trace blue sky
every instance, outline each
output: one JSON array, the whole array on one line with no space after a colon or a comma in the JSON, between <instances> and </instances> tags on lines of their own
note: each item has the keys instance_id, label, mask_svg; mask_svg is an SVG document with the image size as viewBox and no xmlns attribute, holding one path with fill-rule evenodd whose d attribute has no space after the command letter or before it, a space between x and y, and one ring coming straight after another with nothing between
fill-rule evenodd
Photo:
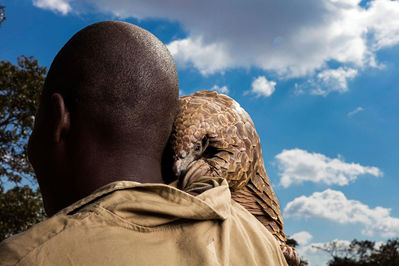
<instances>
[{"instance_id":1,"label":"blue sky","mask_svg":"<svg viewBox=\"0 0 399 266\"><path fill-rule=\"evenodd\" d=\"M301 243L299 251L315 265L321 265L329 258L310 246L335 240L344 244L354 238L382 241L399 235L399 195L398 191L399 125L399 77L399 1L377 0L368 1L350 0L268 1L192 1L172 0L168 1L42 0L0 1L6 8L7 19L0 29L0 60L8 60L15 63L18 55L35 56L41 65L49 66L57 52L74 33L92 23L104 20L122 20L136 24L150 31L168 45L177 63L182 94L190 94L198 90L211 89L222 91L237 100L252 117L261 139L266 167L281 205L287 234L296 236Z\"/></svg>"}]
</instances>

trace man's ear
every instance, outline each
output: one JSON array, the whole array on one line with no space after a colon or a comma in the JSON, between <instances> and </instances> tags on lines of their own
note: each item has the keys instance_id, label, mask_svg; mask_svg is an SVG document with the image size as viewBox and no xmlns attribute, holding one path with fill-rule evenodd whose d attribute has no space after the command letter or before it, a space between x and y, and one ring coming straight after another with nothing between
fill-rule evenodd
<instances>
[{"instance_id":1,"label":"man's ear","mask_svg":"<svg viewBox=\"0 0 399 266\"><path fill-rule=\"evenodd\" d=\"M52 117L52 129L51 136L52 140L56 143L60 142L68 133L70 129L70 113L66 108L64 100L62 96L58 93L53 93L50 100L50 105Z\"/></svg>"}]
</instances>

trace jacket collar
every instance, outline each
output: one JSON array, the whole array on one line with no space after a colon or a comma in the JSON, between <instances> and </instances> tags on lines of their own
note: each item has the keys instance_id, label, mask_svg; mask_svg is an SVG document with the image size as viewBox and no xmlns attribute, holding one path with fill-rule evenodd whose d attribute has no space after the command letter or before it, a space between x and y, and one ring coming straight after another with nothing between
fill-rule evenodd
<instances>
[{"instance_id":1,"label":"jacket collar","mask_svg":"<svg viewBox=\"0 0 399 266\"><path fill-rule=\"evenodd\" d=\"M221 178L207 177L203 177L195 183L191 184L192 191L198 188L202 193L197 196L192 195L178 189L174 185L170 185L149 183L144 184L130 181L119 181L108 184L98 189L90 195L84 198L64 209L60 213L68 215L81 211L88 210L100 206L128 221L143 226L156 226L172 222L180 219L201 220L207 220L212 219L225 220L228 216L230 212L231 202L231 197L227 181ZM204 192L204 185L207 189Z\"/></svg>"}]
</instances>

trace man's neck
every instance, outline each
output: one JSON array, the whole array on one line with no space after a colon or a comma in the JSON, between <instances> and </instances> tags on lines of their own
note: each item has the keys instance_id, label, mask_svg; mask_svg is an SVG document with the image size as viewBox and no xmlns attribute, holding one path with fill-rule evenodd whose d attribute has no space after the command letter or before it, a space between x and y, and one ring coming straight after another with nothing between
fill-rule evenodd
<instances>
[{"instance_id":1,"label":"man's neck","mask_svg":"<svg viewBox=\"0 0 399 266\"><path fill-rule=\"evenodd\" d=\"M69 176L63 176L60 180L66 180L67 184L62 184L58 183L53 185L59 188L52 188L52 191L56 191L57 195L52 196L54 206L51 207L49 215L53 214L75 202L89 195L100 187L116 181L133 181L143 183L164 183L162 178L160 161L147 156L135 155L130 155L128 156L119 156L117 159L114 155L111 160L99 160L90 164L82 164L85 165L91 165L91 167L83 167L76 169L75 173L70 173ZM98 155L95 159L100 159ZM59 187L61 184L62 188Z\"/></svg>"},{"instance_id":2,"label":"man's neck","mask_svg":"<svg viewBox=\"0 0 399 266\"><path fill-rule=\"evenodd\" d=\"M133 181L143 183L163 183L161 171L161 161L148 156L137 154L129 154L121 155L117 156L112 156L95 164L94 169L86 169L85 173L89 172L91 174L82 176L82 178L78 178L80 184L83 179L87 181L85 190L87 195L93 191L109 183L117 181Z\"/></svg>"}]
</instances>

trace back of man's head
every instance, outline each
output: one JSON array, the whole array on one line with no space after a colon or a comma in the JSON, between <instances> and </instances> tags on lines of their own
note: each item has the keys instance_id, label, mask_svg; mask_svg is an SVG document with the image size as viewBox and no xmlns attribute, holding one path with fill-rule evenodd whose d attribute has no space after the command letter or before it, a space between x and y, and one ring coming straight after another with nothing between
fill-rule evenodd
<instances>
[{"instance_id":1,"label":"back of man's head","mask_svg":"<svg viewBox=\"0 0 399 266\"><path fill-rule=\"evenodd\" d=\"M93 24L76 33L57 54L48 72L34 129L30 140L29 157L37 175L47 212L51 214L108 182L119 180L130 180L142 182L157 182L160 178L160 163L163 150L167 142L178 107L178 82L176 69L172 58L166 47L155 36L143 29L128 23L111 21ZM59 189L61 185L66 192L64 196Z\"/></svg>"},{"instance_id":2,"label":"back of man's head","mask_svg":"<svg viewBox=\"0 0 399 266\"><path fill-rule=\"evenodd\" d=\"M57 55L53 62L49 71L44 90L44 97L48 97L55 92L59 92L64 98L67 107L73 116L76 112L80 117L85 118L92 129L105 143L128 146L132 144L158 153L163 148L170 133L170 129L176 110L176 105L178 94L178 83L176 69L172 58L166 47L152 34L139 27L123 22L108 21L94 24L83 29L73 36Z\"/></svg>"}]
</instances>

